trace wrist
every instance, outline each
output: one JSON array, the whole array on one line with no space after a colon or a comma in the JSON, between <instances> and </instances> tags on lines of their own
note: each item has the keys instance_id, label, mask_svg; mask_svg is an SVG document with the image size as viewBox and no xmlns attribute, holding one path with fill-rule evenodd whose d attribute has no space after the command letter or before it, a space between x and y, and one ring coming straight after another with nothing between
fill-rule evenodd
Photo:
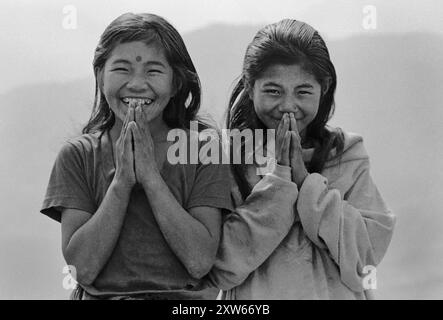
<instances>
[{"instance_id":1,"label":"wrist","mask_svg":"<svg viewBox=\"0 0 443 320\"><path fill-rule=\"evenodd\" d=\"M143 187L146 191L146 189L151 190L157 190L159 187L162 180L162 178L159 171L154 171L147 175L138 181Z\"/></svg>"},{"instance_id":2,"label":"wrist","mask_svg":"<svg viewBox=\"0 0 443 320\"><path fill-rule=\"evenodd\" d=\"M114 177L109 187L110 190L116 194L119 198L123 199L129 195L130 195L133 186L129 184L122 182L124 181L118 178L119 177Z\"/></svg>"}]
</instances>

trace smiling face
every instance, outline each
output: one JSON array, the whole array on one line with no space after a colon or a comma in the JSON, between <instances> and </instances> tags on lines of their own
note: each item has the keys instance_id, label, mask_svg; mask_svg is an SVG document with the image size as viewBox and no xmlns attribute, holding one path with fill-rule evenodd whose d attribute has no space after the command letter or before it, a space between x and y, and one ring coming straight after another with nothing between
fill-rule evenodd
<instances>
[{"instance_id":1,"label":"smiling face","mask_svg":"<svg viewBox=\"0 0 443 320\"><path fill-rule=\"evenodd\" d=\"M101 74L101 88L110 108L114 113L117 119L124 121L130 102L134 101L141 105L148 121L163 121L162 117L163 111L171 98L176 93L173 84L173 71L166 58L162 49L158 46L154 44L148 45L140 41L122 43L116 46L107 60Z\"/></svg>"},{"instance_id":2,"label":"smiling face","mask_svg":"<svg viewBox=\"0 0 443 320\"><path fill-rule=\"evenodd\" d=\"M306 128L314 119L318 111L321 94L321 87L314 76L304 70L297 64L290 65L274 64L266 68L259 78L255 82L250 94L258 118L270 129L277 129L280 120L284 113L293 113L297 122L298 130L302 138Z\"/></svg>"}]
</instances>

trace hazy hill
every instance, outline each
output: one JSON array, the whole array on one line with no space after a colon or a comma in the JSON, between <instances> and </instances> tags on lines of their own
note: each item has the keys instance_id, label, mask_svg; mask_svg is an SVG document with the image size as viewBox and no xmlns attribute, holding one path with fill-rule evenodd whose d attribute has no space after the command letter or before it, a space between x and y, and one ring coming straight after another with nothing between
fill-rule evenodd
<instances>
[{"instance_id":1,"label":"hazy hill","mask_svg":"<svg viewBox=\"0 0 443 320\"><path fill-rule=\"evenodd\" d=\"M443 238L441 231L443 227L443 173L439 166L443 155L443 111L441 97L443 90L443 37L431 34L395 34L382 36L363 36L327 42L338 73L337 110L333 123L351 131L363 134L368 151L372 159L373 175L387 201L398 216L397 229L390 249L379 271L378 296L384 298L441 298L443 294ZM58 225L38 213L55 156L63 140L79 132L81 125L88 119L93 97L94 81L91 74L83 79L62 83L45 83L17 88L0 96L0 149L2 153L0 160L0 212L3 222L0 226L0 298L64 298L69 293L61 288L63 262L60 251L60 233ZM242 58L247 44L259 27L237 27L216 25L186 35L185 39L200 75L204 90L204 108L220 120L225 109L229 91L234 80L240 73Z\"/></svg>"}]
</instances>

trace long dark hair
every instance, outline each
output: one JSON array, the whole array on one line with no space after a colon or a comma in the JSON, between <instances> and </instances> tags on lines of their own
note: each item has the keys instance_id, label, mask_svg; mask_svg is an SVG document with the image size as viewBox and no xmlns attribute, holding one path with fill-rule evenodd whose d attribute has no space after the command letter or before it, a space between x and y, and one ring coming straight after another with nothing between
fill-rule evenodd
<instances>
[{"instance_id":1,"label":"long dark hair","mask_svg":"<svg viewBox=\"0 0 443 320\"><path fill-rule=\"evenodd\" d=\"M286 19L276 23L270 24L259 30L247 48L243 64L242 76L234 88L229 101L226 122L227 129L266 129L265 125L261 122L256 113L249 93L255 82L268 67L274 64L299 64L308 72L312 74L321 86L322 90L318 112L315 118L306 128L306 141L314 146L314 153L310 162L306 164L309 172L316 172L320 173L323 169L332 148L337 148L337 155L343 151L344 139L343 134L340 129L332 130L326 126L334 112L334 95L336 87L336 73L326 45L319 33L309 25L303 22L290 19ZM243 197L249 195L251 188L246 178L246 166L242 164L236 164L231 166ZM327 85L327 91L323 92Z\"/></svg>"},{"instance_id":2,"label":"long dark hair","mask_svg":"<svg viewBox=\"0 0 443 320\"><path fill-rule=\"evenodd\" d=\"M94 55L93 65L96 82L94 105L90 119L81 132L89 133L108 130L115 124L115 116L108 104L98 82L98 75L103 68L112 51L118 44L135 41L142 41L148 44L157 43L163 48L168 62L173 70L175 87L179 89L176 94L169 102L163 113L163 119L170 128L189 128L190 121L196 119L200 107L201 93L200 81L193 63L182 38L175 28L163 18L153 14L144 13L140 14L126 13L115 19L105 30L100 39Z\"/></svg>"}]
</instances>

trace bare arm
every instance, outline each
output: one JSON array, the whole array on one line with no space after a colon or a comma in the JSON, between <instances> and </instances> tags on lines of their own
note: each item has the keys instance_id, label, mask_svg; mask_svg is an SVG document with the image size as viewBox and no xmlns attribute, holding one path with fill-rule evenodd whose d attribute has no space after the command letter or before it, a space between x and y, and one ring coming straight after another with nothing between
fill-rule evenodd
<instances>
[{"instance_id":1,"label":"bare arm","mask_svg":"<svg viewBox=\"0 0 443 320\"><path fill-rule=\"evenodd\" d=\"M102 202L94 215L84 211L72 209L65 209L62 213L62 249L66 262L71 265L75 266L77 273L77 281L86 285L92 284L109 258L117 242L124 220L126 213L131 191L135 183L134 160L132 150L132 133L127 128L128 121L134 119L134 110L129 108L119 137L116 143L116 172L114 178L109 187Z\"/></svg>"},{"instance_id":2,"label":"bare arm","mask_svg":"<svg viewBox=\"0 0 443 320\"><path fill-rule=\"evenodd\" d=\"M183 264L191 276L198 279L202 277L209 272L214 262L219 242L221 223L221 210L217 208L207 207L197 207L191 208L188 213L177 201L160 175L157 178L148 180L150 181L143 184L145 192L148 198L153 211L154 216L169 246Z\"/></svg>"},{"instance_id":3,"label":"bare arm","mask_svg":"<svg viewBox=\"0 0 443 320\"><path fill-rule=\"evenodd\" d=\"M64 209L62 213L62 249L66 262L76 268L78 282L87 285L91 285L94 281L105 264L108 260L117 242L123 223L130 195L130 190L126 189L113 180L100 206L94 215L81 210L71 209Z\"/></svg>"}]
</instances>

